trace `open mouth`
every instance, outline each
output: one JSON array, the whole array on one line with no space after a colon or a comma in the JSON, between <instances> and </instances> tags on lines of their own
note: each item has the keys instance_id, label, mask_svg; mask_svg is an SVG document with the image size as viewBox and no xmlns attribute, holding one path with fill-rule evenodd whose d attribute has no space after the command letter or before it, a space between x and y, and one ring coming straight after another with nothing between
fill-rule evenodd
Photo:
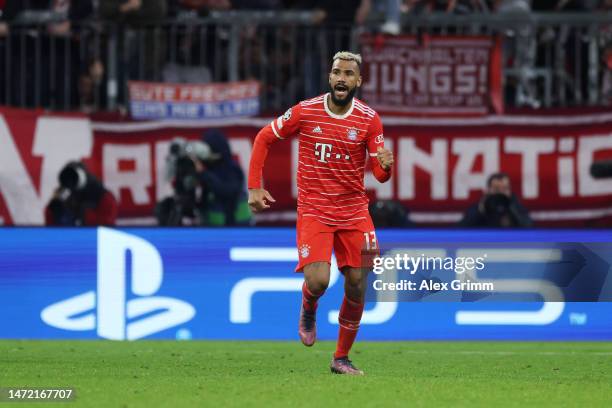
<instances>
[{"instance_id":1,"label":"open mouth","mask_svg":"<svg viewBox=\"0 0 612 408\"><path fill-rule=\"evenodd\" d=\"M348 95L348 87L344 85L339 84L334 87L334 91L335 91L337 97L341 99L344 98Z\"/></svg>"}]
</instances>

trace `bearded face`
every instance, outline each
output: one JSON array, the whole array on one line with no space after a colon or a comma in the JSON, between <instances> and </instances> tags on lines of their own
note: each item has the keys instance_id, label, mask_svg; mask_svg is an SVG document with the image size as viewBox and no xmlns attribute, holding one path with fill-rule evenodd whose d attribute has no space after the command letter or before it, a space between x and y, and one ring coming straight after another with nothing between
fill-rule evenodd
<instances>
[{"instance_id":1,"label":"bearded face","mask_svg":"<svg viewBox=\"0 0 612 408\"><path fill-rule=\"evenodd\" d=\"M357 89L357 85L350 88L346 85L342 83L338 83L331 91L331 96L333 103L340 106L344 106L348 105L354 96Z\"/></svg>"},{"instance_id":2,"label":"bearded face","mask_svg":"<svg viewBox=\"0 0 612 408\"><path fill-rule=\"evenodd\" d=\"M353 98L358 88L361 84L361 79L358 62L339 59L336 59L333 64L329 77L330 93L332 101L336 106L345 106L349 104Z\"/></svg>"}]
</instances>

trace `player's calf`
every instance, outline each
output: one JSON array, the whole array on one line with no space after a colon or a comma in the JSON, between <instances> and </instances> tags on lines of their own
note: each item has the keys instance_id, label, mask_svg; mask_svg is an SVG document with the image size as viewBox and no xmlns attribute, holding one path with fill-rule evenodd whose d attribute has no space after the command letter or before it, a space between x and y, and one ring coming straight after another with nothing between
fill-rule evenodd
<instances>
[{"instance_id":1,"label":"player's calf","mask_svg":"<svg viewBox=\"0 0 612 408\"><path fill-rule=\"evenodd\" d=\"M303 344L307 346L312 346L316 340L316 312L318 304L318 300L323 294L328 286L330 273L328 262L312 262L304 267L305 280L302 289L302 300L298 330L299 336Z\"/></svg>"},{"instance_id":2,"label":"player's calf","mask_svg":"<svg viewBox=\"0 0 612 408\"><path fill-rule=\"evenodd\" d=\"M314 312L309 312L305 311L304 307L302 306L300 311L300 315L298 331L299 336L303 344L308 347L312 346L316 340L316 316Z\"/></svg>"},{"instance_id":3,"label":"player's calf","mask_svg":"<svg viewBox=\"0 0 612 408\"><path fill-rule=\"evenodd\" d=\"M310 347L316 342L316 311L318 304L318 299L322 294L314 294L309 288L308 284L305 280L302 289L302 302L301 306L298 330L299 336L304 345Z\"/></svg>"}]
</instances>

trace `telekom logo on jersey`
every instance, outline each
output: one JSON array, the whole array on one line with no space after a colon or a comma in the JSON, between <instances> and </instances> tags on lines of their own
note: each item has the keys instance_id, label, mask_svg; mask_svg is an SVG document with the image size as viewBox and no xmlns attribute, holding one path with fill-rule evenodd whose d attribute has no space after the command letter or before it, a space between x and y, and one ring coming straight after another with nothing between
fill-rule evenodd
<instances>
[{"instance_id":1,"label":"telekom logo on jersey","mask_svg":"<svg viewBox=\"0 0 612 408\"><path fill-rule=\"evenodd\" d=\"M315 154L318 158L318 162L327 163L329 159L333 157L336 159L340 159L349 160L350 156L349 155L336 153L337 154L332 154L332 144L322 143L315 143Z\"/></svg>"},{"instance_id":2,"label":"telekom logo on jersey","mask_svg":"<svg viewBox=\"0 0 612 408\"><path fill-rule=\"evenodd\" d=\"M315 148L315 154L318 158L318 161L321 162L326 163L328 158L331 156L332 145L331 144L323 143L316 143Z\"/></svg>"}]
</instances>

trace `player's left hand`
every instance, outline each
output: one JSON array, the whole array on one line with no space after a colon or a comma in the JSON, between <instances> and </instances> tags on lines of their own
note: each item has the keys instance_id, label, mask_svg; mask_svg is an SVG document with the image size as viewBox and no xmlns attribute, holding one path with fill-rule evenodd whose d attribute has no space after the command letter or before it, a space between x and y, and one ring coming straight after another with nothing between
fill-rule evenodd
<instances>
[{"instance_id":1,"label":"player's left hand","mask_svg":"<svg viewBox=\"0 0 612 408\"><path fill-rule=\"evenodd\" d=\"M394 162L393 153L389 150L382 147L378 147L377 152L377 158L382 168L386 171L390 169Z\"/></svg>"}]
</instances>

